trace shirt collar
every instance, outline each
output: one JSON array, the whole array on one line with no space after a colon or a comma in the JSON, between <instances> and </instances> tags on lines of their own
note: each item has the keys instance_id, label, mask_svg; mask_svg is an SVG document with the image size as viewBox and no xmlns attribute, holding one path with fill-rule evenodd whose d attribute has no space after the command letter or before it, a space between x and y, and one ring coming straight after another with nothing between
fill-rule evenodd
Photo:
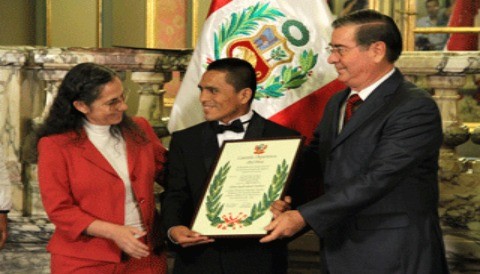
<instances>
[{"instance_id":1,"label":"shirt collar","mask_svg":"<svg viewBox=\"0 0 480 274\"><path fill-rule=\"evenodd\" d=\"M350 96L353 94L358 94L360 98L364 101L365 101L370 94L383 82L387 79L395 72L395 68L391 68L393 69L390 71L377 81L375 82L371 85L367 87L360 91L356 91L352 90L351 91L349 95Z\"/></svg>"},{"instance_id":2,"label":"shirt collar","mask_svg":"<svg viewBox=\"0 0 480 274\"><path fill-rule=\"evenodd\" d=\"M231 120L227 123L222 123L224 122L219 121L219 124L223 125L227 125L232 123L234 120L239 119L242 123L246 123L246 122L250 121L253 116L253 111L251 108L247 113L239 117L235 118Z\"/></svg>"},{"instance_id":3,"label":"shirt collar","mask_svg":"<svg viewBox=\"0 0 480 274\"><path fill-rule=\"evenodd\" d=\"M102 136L110 135L110 129L111 125L98 125L90 123L88 120L84 119L83 120L83 125L88 135L94 134L97 135L104 135Z\"/></svg>"}]
</instances>

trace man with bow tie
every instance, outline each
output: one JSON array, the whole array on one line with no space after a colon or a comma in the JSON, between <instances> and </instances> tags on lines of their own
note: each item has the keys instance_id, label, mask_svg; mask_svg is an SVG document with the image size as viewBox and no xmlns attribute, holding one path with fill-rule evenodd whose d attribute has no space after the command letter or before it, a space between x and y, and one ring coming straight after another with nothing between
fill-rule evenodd
<instances>
[{"instance_id":1,"label":"man with bow tie","mask_svg":"<svg viewBox=\"0 0 480 274\"><path fill-rule=\"evenodd\" d=\"M176 255L174 269L174 273L287 273L287 249L285 241L278 240L268 244L260 244L256 238L228 239L212 239L189 229L194 213L205 190L209 173L223 142L229 140L298 136L297 132L274 123L260 116L251 109L251 104L254 98L257 84L255 70L247 61L235 58L227 58L217 60L209 64L199 83L200 99L206 121L199 124L172 134L169 156L169 165L167 173L167 186L162 203L163 224ZM287 206L284 202L277 205Z\"/></svg>"}]
</instances>

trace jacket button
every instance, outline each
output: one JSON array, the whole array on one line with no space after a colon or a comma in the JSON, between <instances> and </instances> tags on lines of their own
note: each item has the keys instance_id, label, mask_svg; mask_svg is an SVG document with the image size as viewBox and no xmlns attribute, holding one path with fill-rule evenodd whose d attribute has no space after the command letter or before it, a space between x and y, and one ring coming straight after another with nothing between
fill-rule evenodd
<instances>
[{"instance_id":1,"label":"jacket button","mask_svg":"<svg viewBox=\"0 0 480 274\"><path fill-rule=\"evenodd\" d=\"M146 201L142 198L140 200L139 198L139 203L142 204Z\"/></svg>"}]
</instances>

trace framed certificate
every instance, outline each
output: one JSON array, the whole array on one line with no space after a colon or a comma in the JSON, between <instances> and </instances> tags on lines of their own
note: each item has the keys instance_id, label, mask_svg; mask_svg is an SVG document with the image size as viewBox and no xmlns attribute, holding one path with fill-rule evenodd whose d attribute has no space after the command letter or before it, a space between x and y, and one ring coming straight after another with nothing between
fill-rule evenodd
<instances>
[{"instance_id":1,"label":"framed certificate","mask_svg":"<svg viewBox=\"0 0 480 274\"><path fill-rule=\"evenodd\" d=\"M223 145L210 177L204 194L193 220L191 229L201 234L212 237L261 236L266 234L264 227L268 225L272 218L270 207L273 202L283 197L303 141L302 137L227 141Z\"/></svg>"}]
</instances>

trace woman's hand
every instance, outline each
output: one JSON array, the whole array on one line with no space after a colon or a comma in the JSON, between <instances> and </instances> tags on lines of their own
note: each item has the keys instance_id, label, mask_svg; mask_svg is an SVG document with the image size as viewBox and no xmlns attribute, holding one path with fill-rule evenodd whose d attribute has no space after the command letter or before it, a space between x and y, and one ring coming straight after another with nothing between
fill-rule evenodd
<instances>
[{"instance_id":1,"label":"woman's hand","mask_svg":"<svg viewBox=\"0 0 480 274\"><path fill-rule=\"evenodd\" d=\"M104 221L96 220L92 222L86 230L87 234L92 236L109 239L115 242L116 245L124 252L128 255L134 258L138 259L149 256L150 252L148 246L139 240L139 238L146 236L146 232L133 227L119 225L106 222Z\"/></svg>"},{"instance_id":2,"label":"woman's hand","mask_svg":"<svg viewBox=\"0 0 480 274\"><path fill-rule=\"evenodd\" d=\"M149 256L149 247L138 239L146 235L146 232L133 227L117 225L112 229L110 239L114 241L120 249L132 257L138 259Z\"/></svg>"}]
</instances>

